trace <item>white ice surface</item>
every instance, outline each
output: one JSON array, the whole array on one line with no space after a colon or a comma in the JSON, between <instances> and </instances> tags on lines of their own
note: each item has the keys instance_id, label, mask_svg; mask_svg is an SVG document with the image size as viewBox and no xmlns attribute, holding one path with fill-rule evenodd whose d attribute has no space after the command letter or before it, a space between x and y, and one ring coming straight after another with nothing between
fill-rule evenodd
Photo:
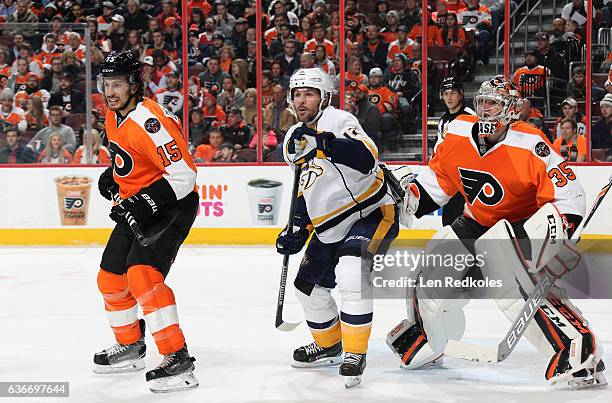
<instances>
[{"instance_id":1,"label":"white ice surface","mask_svg":"<svg viewBox=\"0 0 612 403\"><path fill-rule=\"evenodd\" d=\"M154 395L148 391L143 372L126 375L94 375L91 371L93 353L112 344L114 340L106 321L102 300L97 289L96 279L101 248L0 248L0 381L70 381L70 398L54 401L95 402L312 402L343 401L350 402L555 402L612 402L612 388L574 392L554 390L545 384L543 374L548 360L523 340L509 359L499 364L478 364L447 358L444 368L422 371L399 370L398 360L385 345L385 334L405 316L403 301L376 301L372 336L368 356L368 364L362 385L346 391L336 369L300 370L289 367L293 348L312 341L304 323L291 333L282 333L273 328L281 259L272 248L238 247L185 247L180 252L167 281L175 293L181 322L191 354L196 357L196 373L201 385L195 390L167 395ZM468 320L467 340L490 345L504 334L509 325L490 301L472 301L466 309ZM612 301L583 301L577 302L605 347L606 363L612 363ZM303 313L293 294L292 280L299 258L292 258L285 316L288 321L302 320ZM162 360L148 334L147 369L153 368ZM50 398L0 398L0 402L45 402L54 400Z\"/></svg>"}]
</instances>

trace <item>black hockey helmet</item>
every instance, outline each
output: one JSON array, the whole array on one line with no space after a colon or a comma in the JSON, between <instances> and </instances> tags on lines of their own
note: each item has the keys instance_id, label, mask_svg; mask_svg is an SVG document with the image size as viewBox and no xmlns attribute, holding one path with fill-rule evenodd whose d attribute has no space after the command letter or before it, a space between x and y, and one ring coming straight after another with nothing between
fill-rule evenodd
<instances>
[{"instance_id":1,"label":"black hockey helmet","mask_svg":"<svg viewBox=\"0 0 612 403\"><path fill-rule=\"evenodd\" d=\"M138 89L135 95L139 101L144 95L144 85L141 74L142 70L142 65L134 53L130 50L121 52L113 51L108 54L100 66L97 82L98 91L104 95L104 78L119 77L126 77L129 85L136 85Z\"/></svg>"},{"instance_id":2,"label":"black hockey helmet","mask_svg":"<svg viewBox=\"0 0 612 403\"><path fill-rule=\"evenodd\" d=\"M451 76L452 77L448 77L443 80L440 86L439 93L441 99L442 97L443 93L448 90L460 90L463 94L463 84L461 80L455 77Z\"/></svg>"}]
</instances>

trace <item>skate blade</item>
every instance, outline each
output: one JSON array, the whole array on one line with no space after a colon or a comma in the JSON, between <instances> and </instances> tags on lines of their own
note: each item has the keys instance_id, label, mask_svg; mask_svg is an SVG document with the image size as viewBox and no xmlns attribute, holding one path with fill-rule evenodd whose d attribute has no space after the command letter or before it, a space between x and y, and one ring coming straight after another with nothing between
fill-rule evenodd
<instances>
[{"instance_id":1,"label":"skate blade","mask_svg":"<svg viewBox=\"0 0 612 403\"><path fill-rule=\"evenodd\" d=\"M358 385L361 383L361 376L346 376L345 379L345 388L348 389Z\"/></svg>"},{"instance_id":2,"label":"skate blade","mask_svg":"<svg viewBox=\"0 0 612 403\"><path fill-rule=\"evenodd\" d=\"M169 393L192 389L198 387L199 383L191 371L183 374L149 381L149 389L154 393Z\"/></svg>"},{"instance_id":3,"label":"skate blade","mask_svg":"<svg viewBox=\"0 0 612 403\"><path fill-rule=\"evenodd\" d=\"M604 387L607 385L607 381L602 373L596 373L593 377L579 381L572 380L568 382L569 390L572 391Z\"/></svg>"},{"instance_id":4,"label":"skate blade","mask_svg":"<svg viewBox=\"0 0 612 403\"><path fill-rule=\"evenodd\" d=\"M92 369L94 374L116 374L137 372L142 370L146 367L144 359L138 359L134 360L130 360L123 362L115 364L109 365L104 365L94 364Z\"/></svg>"},{"instance_id":5,"label":"skate blade","mask_svg":"<svg viewBox=\"0 0 612 403\"><path fill-rule=\"evenodd\" d=\"M313 362L307 363L296 361L294 360L291 366L294 368L316 368L334 366L341 364L343 360L341 355L336 357L329 357L323 358Z\"/></svg>"}]
</instances>

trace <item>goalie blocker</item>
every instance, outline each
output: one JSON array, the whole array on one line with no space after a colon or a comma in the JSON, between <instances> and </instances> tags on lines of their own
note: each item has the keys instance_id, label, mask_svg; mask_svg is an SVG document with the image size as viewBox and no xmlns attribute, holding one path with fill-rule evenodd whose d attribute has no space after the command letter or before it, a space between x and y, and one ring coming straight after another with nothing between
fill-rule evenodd
<instances>
[{"instance_id":1,"label":"goalie blocker","mask_svg":"<svg viewBox=\"0 0 612 403\"><path fill-rule=\"evenodd\" d=\"M569 241L564 219L553 204L547 203L523 224L501 220L490 229L480 228L463 217L441 230L434 238L477 239L473 252L482 254L486 258L482 269L484 277L502 281L503 287L496 291L496 304L510 321L515 321L522 312L525 297L530 294L545 270L552 278L559 278L576 267L582 259L573 242ZM544 378L551 384L568 383L571 389L606 384L602 372L605 368L597 340L581 313L565 296L563 290L553 286L535 313L535 321L530 321L524 333L528 340L549 359ZM460 340L465 329L463 307L468 301L464 299L444 299L428 290L416 288L414 295L408 295L408 316L387 335L387 344L402 360L401 366L406 369L422 368L423 366L440 363L449 339ZM506 341L516 344L518 338Z\"/></svg>"}]
</instances>

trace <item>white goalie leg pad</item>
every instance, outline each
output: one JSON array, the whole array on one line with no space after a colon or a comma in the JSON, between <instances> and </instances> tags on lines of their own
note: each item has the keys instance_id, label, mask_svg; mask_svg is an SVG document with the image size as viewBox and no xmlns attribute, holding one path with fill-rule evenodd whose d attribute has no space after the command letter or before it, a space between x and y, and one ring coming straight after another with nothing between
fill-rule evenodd
<instances>
[{"instance_id":1,"label":"white goalie leg pad","mask_svg":"<svg viewBox=\"0 0 612 403\"><path fill-rule=\"evenodd\" d=\"M528 272L527 262L519 255L513 240L515 234L509 222L505 220L500 220L476 241L475 246L476 253L484 258L484 264L482 268L483 276L495 281L500 281L502 286L495 290L495 301L502 312L512 323L518 317L525 302L524 297L521 293L520 288L524 289L524 296L530 294L534 287L533 280ZM540 351L549 356L555 353L536 323L532 321L523 335Z\"/></svg>"},{"instance_id":2,"label":"white goalie leg pad","mask_svg":"<svg viewBox=\"0 0 612 403\"><path fill-rule=\"evenodd\" d=\"M310 295L307 295L299 289L296 289L296 295L302 306L305 314L305 319L310 322L319 323L324 323L329 322L338 317L338 309L335 301L331 294L331 289L330 289L315 285Z\"/></svg>"},{"instance_id":3,"label":"white goalie leg pad","mask_svg":"<svg viewBox=\"0 0 612 403\"><path fill-rule=\"evenodd\" d=\"M448 340L453 339L459 340L463 336L465 329L465 317L463 309L470 300L461 298L457 293L453 298L441 298L453 294L453 290L446 287L431 288L418 285L416 291L418 309L428 341L434 354L441 354ZM433 236L426 249L426 256L446 255L450 252L457 256L461 255L465 256L472 255L463 245L450 226L445 226ZM421 268L421 276L427 280L442 279L442 284L446 284L446 279L450 277L456 280L464 277L466 270L458 270L444 266L440 267L433 267L429 266Z\"/></svg>"},{"instance_id":4,"label":"white goalie leg pad","mask_svg":"<svg viewBox=\"0 0 612 403\"><path fill-rule=\"evenodd\" d=\"M469 301L448 287L440 287L434 288L423 286L419 284L412 294L409 289L408 296L416 298L407 300L408 318L393 329L387 337L387 344L391 346L394 341L409 334L411 344L401 356L402 360L401 367L405 369L416 369L432 363L443 355L443 351L449 339L460 340L465 330L465 315L462 309ZM465 256L472 255L463 245L450 226L446 226L435 234L426 247L425 256L445 255L451 253L456 255L461 254ZM457 270L453 267L437 266L433 264L427 263L416 269L420 274L423 282L441 280L442 284L446 285L445 279L450 277L455 280L463 278L466 270ZM415 325L420 319L423 334L416 333Z\"/></svg>"},{"instance_id":5,"label":"white goalie leg pad","mask_svg":"<svg viewBox=\"0 0 612 403\"><path fill-rule=\"evenodd\" d=\"M360 257L350 256L341 256L335 270L337 283L341 298L340 307L342 312L351 315L363 315L372 313L373 309L372 290L372 285L369 270L362 270L362 263Z\"/></svg>"}]
</instances>

